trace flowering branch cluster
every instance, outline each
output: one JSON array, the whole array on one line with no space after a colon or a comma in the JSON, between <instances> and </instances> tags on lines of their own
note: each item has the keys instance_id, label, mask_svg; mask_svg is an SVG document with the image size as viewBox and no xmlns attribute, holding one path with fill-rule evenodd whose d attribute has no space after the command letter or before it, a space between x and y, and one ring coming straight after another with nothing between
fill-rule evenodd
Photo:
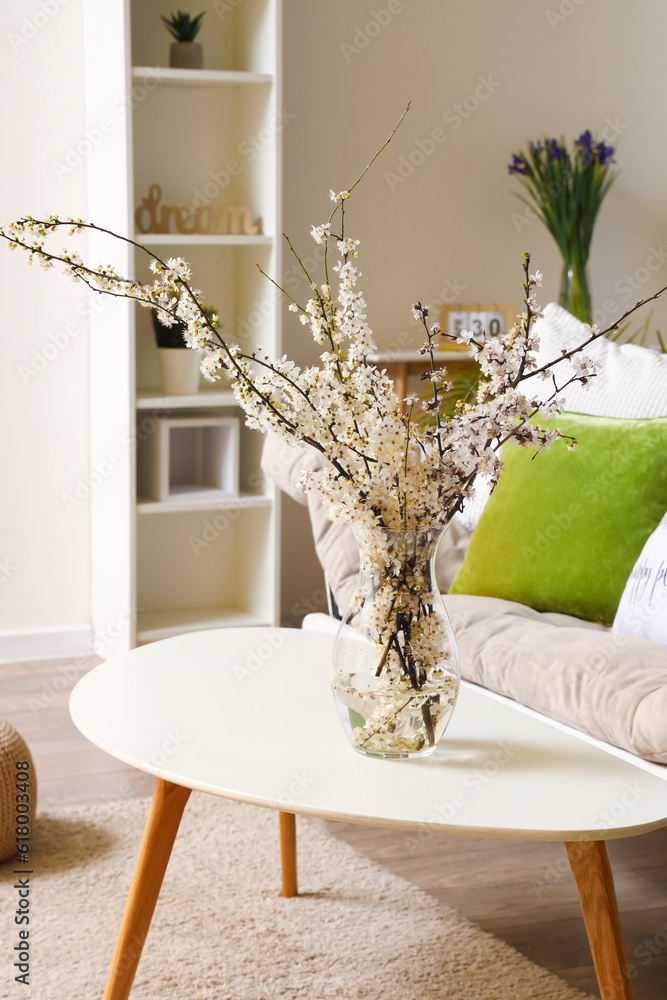
<instances>
[{"instance_id":1,"label":"flowering branch cluster","mask_svg":"<svg viewBox=\"0 0 667 1000\"><path fill-rule=\"evenodd\" d=\"M191 270L182 258L163 259L134 241L77 219L35 219L29 216L0 229L0 236L48 269L59 262L71 276L99 292L128 298L156 311L163 324L184 323L186 345L203 353L201 372L212 381L224 374L230 381L249 426L316 449L326 458L324 470L304 476L303 488L320 492L332 518L354 523L358 539L370 541L386 529L394 530L426 523L445 525L471 493L477 475L484 472L494 485L500 473L499 445L510 439L541 449L550 445L560 433L534 424L532 417L554 415L562 404L561 391L575 380L586 385L596 371L592 361L580 353L589 344L618 325L602 331L590 326L582 344L538 368L536 364L534 322L542 313L535 293L542 283L541 272L530 273L530 256L524 257L524 313L504 337L480 339L465 331L457 339L467 345L482 374L475 398L458 404L454 416L445 415L443 395L450 389L446 369L435 367L436 340L445 337L437 324L430 325L428 308L417 301L412 310L427 335L420 352L429 362L422 378L431 382L429 398L422 404L416 395L407 396L405 411L390 378L367 359L376 348L366 315L366 303L358 286L361 273L357 265L359 242L345 233L345 205L368 166L349 190L331 194L334 206L327 222L310 230L315 242L324 246L324 281L316 282L288 241L310 284L311 296L303 305L290 298L290 305L322 350L318 364L301 368L285 356L276 359L259 349L247 354L220 334L216 319L207 314L200 291L190 285ZM89 267L71 251L52 253L44 246L48 237L64 229L72 236L87 230L103 231L146 252L155 280L146 284L120 275L110 266ZM564 359L571 362L571 375L559 383L552 369ZM335 249L337 260L330 269L329 256Z\"/></svg>"}]
</instances>

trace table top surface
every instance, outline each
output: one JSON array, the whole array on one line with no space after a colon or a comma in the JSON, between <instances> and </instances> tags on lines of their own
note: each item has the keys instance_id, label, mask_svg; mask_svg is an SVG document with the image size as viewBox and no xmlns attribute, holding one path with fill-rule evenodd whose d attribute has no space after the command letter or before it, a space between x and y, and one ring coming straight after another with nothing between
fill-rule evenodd
<instances>
[{"instance_id":1,"label":"table top surface","mask_svg":"<svg viewBox=\"0 0 667 1000\"><path fill-rule=\"evenodd\" d=\"M330 687L332 636L287 629L229 628L192 633L156 642L105 662L83 677L73 690L69 707L74 723L89 740L118 759L176 784L261 806L331 819L420 831L424 836L450 832L541 840L597 840L631 836L667 825L667 782L586 739L471 685L464 684L448 728L437 750L428 758L393 761L364 757L353 750L341 726Z\"/></svg>"}]
</instances>

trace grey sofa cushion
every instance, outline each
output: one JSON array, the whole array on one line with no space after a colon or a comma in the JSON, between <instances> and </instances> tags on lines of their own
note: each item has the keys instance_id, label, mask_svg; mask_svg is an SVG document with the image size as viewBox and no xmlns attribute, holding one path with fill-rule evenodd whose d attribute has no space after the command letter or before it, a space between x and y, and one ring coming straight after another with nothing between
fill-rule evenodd
<instances>
[{"instance_id":1,"label":"grey sofa cushion","mask_svg":"<svg viewBox=\"0 0 667 1000\"><path fill-rule=\"evenodd\" d=\"M612 633L608 628L563 615L541 613L520 604L494 598L451 594L444 599L456 635L463 677L595 737L658 763L667 763L667 648L643 638Z\"/></svg>"}]
</instances>

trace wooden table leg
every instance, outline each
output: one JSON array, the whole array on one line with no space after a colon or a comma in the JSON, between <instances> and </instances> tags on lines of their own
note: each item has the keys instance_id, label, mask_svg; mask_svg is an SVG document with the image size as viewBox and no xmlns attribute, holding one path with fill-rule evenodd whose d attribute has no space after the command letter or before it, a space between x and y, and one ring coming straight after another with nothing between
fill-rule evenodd
<instances>
[{"instance_id":1,"label":"wooden table leg","mask_svg":"<svg viewBox=\"0 0 667 1000\"><path fill-rule=\"evenodd\" d=\"M296 831L295 814L279 811L282 881L282 889L281 896L289 898L298 895L297 878Z\"/></svg>"},{"instance_id":2,"label":"wooden table leg","mask_svg":"<svg viewBox=\"0 0 667 1000\"><path fill-rule=\"evenodd\" d=\"M159 779L156 783L148 816L109 972L103 1000L126 1000L129 995L177 832L185 806L191 793L190 789Z\"/></svg>"},{"instance_id":3,"label":"wooden table leg","mask_svg":"<svg viewBox=\"0 0 667 1000\"><path fill-rule=\"evenodd\" d=\"M628 973L628 965L610 864L605 841L566 842L567 854L577 887L602 1000L633 1000L634 995Z\"/></svg>"}]
</instances>

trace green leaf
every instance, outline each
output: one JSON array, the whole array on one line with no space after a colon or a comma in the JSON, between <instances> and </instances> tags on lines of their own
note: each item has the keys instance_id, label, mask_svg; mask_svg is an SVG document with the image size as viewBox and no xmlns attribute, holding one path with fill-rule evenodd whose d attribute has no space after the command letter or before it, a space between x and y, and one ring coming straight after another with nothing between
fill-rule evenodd
<instances>
[{"instance_id":1,"label":"green leaf","mask_svg":"<svg viewBox=\"0 0 667 1000\"><path fill-rule=\"evenodd\" d=\"M194 18L188 13L179 10L168 18L160 14L160 16L171 35L178 41L185 42L190 42L194 40L200 29L203 16L207 12L203 11Z\"/></svg>"}]
</instances>

